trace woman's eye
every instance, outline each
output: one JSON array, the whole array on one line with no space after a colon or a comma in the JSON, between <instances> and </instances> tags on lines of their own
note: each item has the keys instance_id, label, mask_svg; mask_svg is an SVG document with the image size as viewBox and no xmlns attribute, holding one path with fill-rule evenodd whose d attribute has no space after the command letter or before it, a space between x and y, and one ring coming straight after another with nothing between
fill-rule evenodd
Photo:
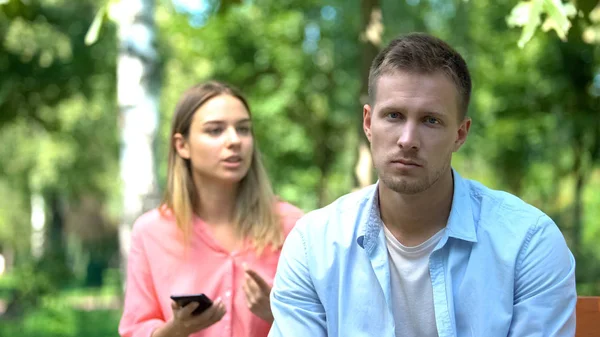
<instances>
[{"instance_id":1,"label":"woman's eye","mask_svg":"<svg viewBox=\"0 0 600 337\"><path fill-rule=\"evenodd\" d=\"M239 127L237 128L237 132L242 134L246 134L250 133L251 128L246 126L242 126L244 127Z\"/></svg>"},{"instance_id":2,"label":"woman's eye","mask_svg":"<svg viewBox=\"0 0 600 337\"><path fill-rule=\"evenodd\" d=\"M214 128L212 129L207 129L206 132L211 135L218 135L222 132L222 128Z\"/></svg>"}]
</instances>

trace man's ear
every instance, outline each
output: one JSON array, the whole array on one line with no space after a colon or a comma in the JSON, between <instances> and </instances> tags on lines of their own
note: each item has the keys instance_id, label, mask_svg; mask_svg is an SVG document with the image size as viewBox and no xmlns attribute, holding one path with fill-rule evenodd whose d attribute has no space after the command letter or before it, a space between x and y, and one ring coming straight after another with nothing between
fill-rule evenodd
<instances>
[{"instance_id":1,"label":"man's ear","mask_svg":"<svg viewBox=\"0 0 600 337\"><path fill-rule=\"evenodd\" d=\"M180 133L176 133L173 137L175 149L177 151L178 155L184 159L190 159L190 154L189 145L186 139Z\"/></svg>"},{"instance_id":2,"label":"man's ear","mask_svg":"<svg viewBox=\"0 0 600 337\"><path fill-rule=\"evenodd\" d=\"M465 142L467 138L470 129L471 123L471 118L467 117L465 117L463 121L461 123L458 129L453 151L453 152L457 152L462 146Z\"/></svg>"},{"instance_id":3,"label":"man's ear","mask_svg":"<svg viewBox=\"0 0 600 337\"><path fill-rule=\"evenodd\" d=\"M371 106L369 104L365 104L363 107L363 129L368 140L371 142L371 126L372 114L373 110Z\"/></svg>"}]
</instances>

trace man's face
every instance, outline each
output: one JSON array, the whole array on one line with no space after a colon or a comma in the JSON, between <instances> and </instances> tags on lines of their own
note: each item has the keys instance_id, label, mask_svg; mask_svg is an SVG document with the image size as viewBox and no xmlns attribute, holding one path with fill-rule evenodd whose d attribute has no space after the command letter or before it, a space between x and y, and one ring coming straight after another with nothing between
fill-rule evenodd
<instances>
[{"instance_id":1,"label":"man's face","mask_svg":"<svg viewBox=\"0 0 600 337\"><path fill-rule=\"evenodd\" d=\"M460 148L466 139L471 121L467 118L462 118L458 108L458 92L453 82L442 73L423 74L399 71L384 75L378 79L373 105L365 104L363 112L363 124L366 135L370 142L374 165L381 181L387 188L402 194L415 194L427 190L444 174L449 173L452 154Z\"/></svg>"}]
</instances>

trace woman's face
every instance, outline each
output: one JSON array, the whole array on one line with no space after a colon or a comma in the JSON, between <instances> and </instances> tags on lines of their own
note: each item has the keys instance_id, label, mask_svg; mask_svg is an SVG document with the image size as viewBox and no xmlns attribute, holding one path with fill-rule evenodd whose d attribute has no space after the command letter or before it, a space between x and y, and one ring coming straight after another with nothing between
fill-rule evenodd
<instances>
[{"instance_id":1,"label":"woman's face","mask_svg":"<svg viewBox=\"0 0 600 337\"><path fill-rule=\"evenodd\" d=\"M194 176L197 182L208 179L225 183L238 183L245 177L251 164L253 149L253 138L251 130L251 122L249 113L243 103L234 96L224 94L212 98L195 111L187 139L178 133L174 135L176 150L181 157L190 160Z\"/></svg>"}]
</instances>

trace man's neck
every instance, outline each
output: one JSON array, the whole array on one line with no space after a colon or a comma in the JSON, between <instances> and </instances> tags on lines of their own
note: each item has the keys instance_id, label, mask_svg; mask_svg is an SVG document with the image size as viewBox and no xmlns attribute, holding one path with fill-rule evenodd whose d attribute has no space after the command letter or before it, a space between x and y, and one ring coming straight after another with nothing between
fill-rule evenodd
<instances>
[{"instance_id":1,"label":"man's neck","mask_svg":"<svg viewBox=\"0 0 600 337\"><path fill-rule=\"evenodd\" d=\"M440 230L445 227L451 210L454 187L452 172L449 170L429 188L421 193L409 195L405 194L401 194L389 189L382 183L379 184L379 204L381 217L385 225L399 242L406 246L415 246L424 242Z\"/></svg>"}]
</instances>

